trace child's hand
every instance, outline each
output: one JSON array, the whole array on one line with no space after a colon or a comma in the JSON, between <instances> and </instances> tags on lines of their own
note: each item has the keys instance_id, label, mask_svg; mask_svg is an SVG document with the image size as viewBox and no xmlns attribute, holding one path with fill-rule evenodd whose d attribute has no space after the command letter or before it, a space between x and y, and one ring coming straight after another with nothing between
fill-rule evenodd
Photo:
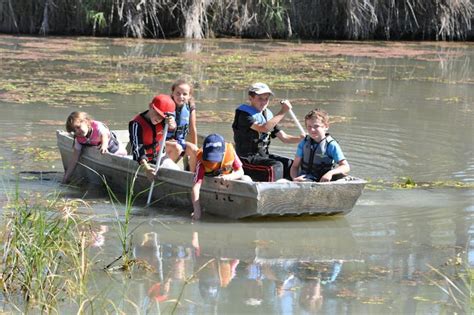
<instances>
[{"instance_id":1,"label":"child's hand","mask_svg":"<svg viewBox=\"0 0 474 315\"><path fill-rule=\"evenodd\" d=\"M144 163L143 165L146 177L151 181L149 182L153 182L155 178L154 170L155 169L148 164L149 163Z\"/></svg>"},{"instance_id":2,"label":"child's hand","mask_svg":"<svg viewBox=\"0 0 474 315\"><path fill-rule=\"evenodd\" d=\"M69 183L69 179L65 176L64 176L61 182L61 184L68 184Z\"/></svg>"},{"instance_id":3,"label":"child's hand","mask_svg":"<svg viewBox=\"0 0 474 315\"><path fill-rule=\"evenodd\" d=\"M201 209L199 208L195 208L193 213L191 215L192 219L195 220L200 220L201 216Z\"/></svg>"},{"instance_id":4,"label":"child's hand","mask_svg":"<svg viewBox=\"0 0 474 315\"><path fill-rule=\"evenodd\" d=\"M177 125L174 117L170 115L166 117L167 123L169 127L168 128L169 130L173 130L176 129Z\"/></svg>"},{"instance_id":5,"label":"child's hand","mask_svg":"<svg viewBox=\"0 0 474 315\"><path fill-rule=\"evenodd\" d=\"M103 154L104 154L108 152L107 147L106 145L101 145L101 147L99 149L102 155Z\"/></svg>"},{"instance_id":6,"label":"child's hand","mask_svg":"<svg viewBox=\"0 0 474 315\"><path fill-rule=\"evenodd\" d=\"M333 175L331 171L329 171L323 175L320 180L320 182L327 182L331 181L331 180L333 176Z\"/></svg>"},{"instance_id":7,"label":"child's hand","mask_svg":"<svg viewBox=\"0 0 474 315\"><path fill-rule=\"evenodd\" d=\"M305 175L301 175L292 179L294 180L292 181L299 182L307 182L308 180Z\"/></svg>"},{"instance_id":8,"label":"child's hand","mask_svg":"<svg viewBox=\"0 0 474 315\"><path fill-rule=\"evenodd\" d=\"M289 100L288 100L285 99L280 101L281 107L281 109L285 112L287 112L292 109L292 106Z\"/></svg>"},{"instance_id":9,"label":"child's hand","mask_svg":"<svg viewBox=\"0 0 474 315\"><path fill-rule=\"evenodd\" d=\"M223 174L225 175L220 175L215 177L221 180L221 184L226 184L229 180L233 179L231 174Z\"/></svg>"}]
</instances>

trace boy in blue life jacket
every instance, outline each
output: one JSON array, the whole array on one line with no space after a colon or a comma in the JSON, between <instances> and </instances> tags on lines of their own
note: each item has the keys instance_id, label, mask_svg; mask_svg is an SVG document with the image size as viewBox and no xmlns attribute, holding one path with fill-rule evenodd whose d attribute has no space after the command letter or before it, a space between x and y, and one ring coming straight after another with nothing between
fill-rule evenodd
<instances>
[{"instance_id":1,"label":"boy in blue life jacket","mask_svg":"<svg viewBox=\"0 0 474 315\"><path fill-rule=\"evenodd\" d=\"M248 91L249 99L249 104L242 104L236 109L234 119L232 126L234 135L235 148L238 155L242 161L245 174L249 176L255 181L276 181L283 178L290 179L290 167L292 160L288 158L274 154L270 154L269 149L271 138L277 138L284 143L298 143L305 135L293 136L286 133L277 125L292 108L291 104L288 100L281 102L281 109L274 115L268 107L272 97L273 93L267 85L259 82L251 85Z\"/></svg>"},{"instance_id":2,"label":"boy in blue life jacket","mask_svg":"<svg viewBox=\"0 0 474 315\"><path fill-rule=\"evenodd\" d=\"M318 109L314 109L305 116L305 123L308 134L298 145L297 152L290 170L290 174L292 179L299 182L308 181L328 182L332 180L336 180L343 177L349 173L350 167L339 145L328 133L329 125L329 115L324 110Z\"/></svg>"}]
</instances>

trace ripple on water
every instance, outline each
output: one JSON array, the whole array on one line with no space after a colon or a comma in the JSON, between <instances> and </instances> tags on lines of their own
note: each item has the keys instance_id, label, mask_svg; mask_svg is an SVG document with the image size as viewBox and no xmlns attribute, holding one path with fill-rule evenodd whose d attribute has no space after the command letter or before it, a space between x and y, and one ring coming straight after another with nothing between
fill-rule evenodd
<instances>
[{"instance_id":1,"label":"ripple on water","mask_svg":"<svg viewBox=\"0 0 474 315\"><path fill-rule=\"evenodd\" d=\"M436 220L447 221L455 220L458 217L464 217L466 209L472 204L472 189L462 189L451 188L447 189L419 189L397 190L371 191L365 191L348 217L357 225L364 226L368 220L376 222L377 221L387 224L394 223L402 221L417 224L426 224L430 221Z\"/></svg>"},{"instance_id":2,"label":"ripple on water","mask_svg":"<svg viewBox=\"0 0 474 315\"><path fill-rule=\"evenodd\" d=\"M404 138L408 138L407 132L395 124L381 124L373 123L373 124L361 126L355 124L351 130L351 134L349 137L342 135L338 137L341 146L351 166L352 170L361 176L366 178L381 179L390 179L405 173L405 169L409 166L410 154L404 148L405 143Z\"/></svg>"}]
</instances>

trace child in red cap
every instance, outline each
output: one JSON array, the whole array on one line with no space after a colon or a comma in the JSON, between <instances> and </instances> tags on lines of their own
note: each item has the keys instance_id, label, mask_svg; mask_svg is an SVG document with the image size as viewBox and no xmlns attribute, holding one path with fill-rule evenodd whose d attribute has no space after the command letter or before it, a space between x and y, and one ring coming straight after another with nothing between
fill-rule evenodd
<instances>
[{"instance_id":1,"label":"child in red cap","mask_svg":"<svg viewBox=\"0 0 474 315\"><path fill-rule=\"evenodd\" d=\"M175 104L169 95L161 94L154 97L149 106L148 110L137 115L129 122L129 133L133 159L145 168L146 175L152 182L154 179L154 169L149 163L156 164L156 159L161 149L160 144L164 136L165 119L169 126L169 130L173 130L177 127L174 119L175 109ZM164 158L161 162L164 167L180 169L168 158Z\"/></svg>"}]
</instances>

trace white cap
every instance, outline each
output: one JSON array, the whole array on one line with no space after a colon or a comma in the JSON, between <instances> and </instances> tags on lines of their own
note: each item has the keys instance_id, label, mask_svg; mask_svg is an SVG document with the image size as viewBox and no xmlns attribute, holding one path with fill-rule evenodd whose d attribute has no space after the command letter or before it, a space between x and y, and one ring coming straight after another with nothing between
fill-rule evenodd
<instances>
[{"instance_id":1,"label":"white cap","mask_svg":"<svg viewBox=\"0 0 474 315\"><path fill-rule=\"evenodd\" d=\"M258 95L268 93L273 95L273 93L268 86L264 83L257 82L257 83L252 84L249 89L249 92L252 92Z\"/></svg>"}]
</instances>

